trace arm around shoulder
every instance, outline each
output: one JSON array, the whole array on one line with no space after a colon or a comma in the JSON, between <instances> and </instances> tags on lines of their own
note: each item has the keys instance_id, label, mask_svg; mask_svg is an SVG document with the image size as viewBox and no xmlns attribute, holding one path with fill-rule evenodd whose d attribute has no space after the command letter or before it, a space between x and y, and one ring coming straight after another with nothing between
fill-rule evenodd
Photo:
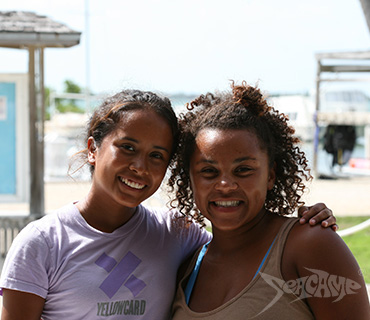
<instances>
[{"instance_id":1,"label":"arm around shoulder","mask_svg":"<svg viewBox=\"0 0 370 320\"><path fill-rule=\"evenodd\" d=\"M302 279L302 288L307 298L306 301L313 313L316 319L370 319L369 299L365 283L359 266L355 258L345 243L334 231L317 226L302 225L296 224L289 236L284 255L295 265L295 269L298 275L299 279Z\"/></svg>"}]
</instances>

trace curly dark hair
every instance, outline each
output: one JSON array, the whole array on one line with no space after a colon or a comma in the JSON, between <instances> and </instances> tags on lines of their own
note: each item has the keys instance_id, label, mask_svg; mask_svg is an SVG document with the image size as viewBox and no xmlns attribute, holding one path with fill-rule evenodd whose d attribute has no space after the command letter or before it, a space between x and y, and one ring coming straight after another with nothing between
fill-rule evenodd
<instances>
[{"instance_id":1,"label":"curly dark hair","mask_svg":"<svg viewBox=\"0 0 370 320\"><path fill-rule=\"evenodd\" d=\"M294 134L295 130L289 125L287 116L269 106L266 99L258 88L249 85L245 82L238 86L232 81L231 92L201 95L187 105L188 112L180 115L179 123L182 129L178 152L176 156L176 166L172 169L169 184L171 191L175 191L175 199L171 201L171 206L178 209L189 221L194 220L202 224L204 217L195 206L189 175L190 160L195 147L195 140L199 132L205 128L228 130L245 129L252 132L257 136L261 148L267 152L270 167L275 166L276 176L274 187L268 191L265 202L265 207L268 211L283 215L291 214L300 205L304 203L300 200L305 188L303 181L312 179L305 155L298 147L299 140Z\"/></svg>"},{"instance_id":2,"label":"curly dark hair","mask_svg":"<svg viewBox=\"0 0 370 320\"><path fill-rule=\"evenodd\" d=\"M179 127L177 118L175 113L168 98L149 91L145 91L129 89L120 92L106 99L100 106L96 108L89 121L86 128L85 145L87 145L87 140L92 136L98 148L105 137L115 130L126 113L135 110L152 110L164 119L169 125L171 129L173 137L173 142L170 167L174 164L174 155L177 149L179 133ZM79 168L88 163L87 159L88 149L86 148L77 153L73 158L81 160L82 164ZM91 175L93 175L95 167L89 164Z\"/></svg>"}]
</instances>

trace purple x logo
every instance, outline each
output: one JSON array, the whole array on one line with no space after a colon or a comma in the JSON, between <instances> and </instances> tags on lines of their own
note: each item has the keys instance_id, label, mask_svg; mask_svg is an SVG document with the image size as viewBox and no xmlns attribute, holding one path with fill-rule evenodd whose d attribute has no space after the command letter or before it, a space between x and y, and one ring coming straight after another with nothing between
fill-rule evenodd
<instances>
[{"instance_id":1,"label":"purple x logo","mask_svg":"<svg viewBox=\"0 0 370 320\"><path fill-rule=\"evenodd\" d=\"M106 270L109 274L99 287L109 298L112 298L123 284L131 291L135 298L146 286L145 282L135 277L132 273L138 266L142 261L132 253L128 252L121 260L118 264L115 259L103 253L95 262L98 266Z\"/></svg>"}]
</instances>

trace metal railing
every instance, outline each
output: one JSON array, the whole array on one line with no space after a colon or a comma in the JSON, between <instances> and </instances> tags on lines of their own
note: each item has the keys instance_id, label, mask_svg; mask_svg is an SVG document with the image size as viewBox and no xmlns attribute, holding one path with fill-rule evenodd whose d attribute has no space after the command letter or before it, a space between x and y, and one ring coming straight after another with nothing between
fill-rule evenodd
<instances>
[{"instance_id":1,"label":"metal railing","mask_svg":"<svg viewBox=\"0 0 370 320\"><path fill-rule=\"evenodd\" d=\"M356 225L343 230L341 230L337 232L339 236L343 237L344 236L350 235L362 230L370 226L370 219L369 219L365 221Z\"/></svg>"},{"instance_id":2,"label":"metal railing","mask_svg":"<svg viewBox=\"0 0 370 320\"><path fill-rule=\"evenodd\" d=\"M14 239L20 231L22 229L30 222L38 218L29 216L12 216L10 217L4 216L0 218L0 271L1 271L6 255Z\"/></svg>"}]
</instances>

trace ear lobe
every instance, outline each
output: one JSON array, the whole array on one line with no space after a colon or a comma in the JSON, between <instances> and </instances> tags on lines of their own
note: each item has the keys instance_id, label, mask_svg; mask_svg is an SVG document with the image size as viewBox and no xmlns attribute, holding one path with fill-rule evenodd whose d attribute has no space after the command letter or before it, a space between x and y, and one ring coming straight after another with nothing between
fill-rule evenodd
<instances>
[{"instance_id":1,"label":"ear lobe","mask_svg":"<svg viewBox=\"0 0 370 320\"><path fill-rule=\"evenodd\" d=\"M95 141L93 137L89 137L87 142L88 156L88 161L91 165L95 165L96 151L96 146Z\"/></svg>"},{"instance_id":2,"label":"ear lobe","mask_svg":"<svg viewBox=\"0 0 370 320\"><path fill-rule=\"evenodd\" d=\"M269 169L268 186L268 190L272 190L275 183L276 175L276 162L274 162L273 166Z\"/></svg>"}]
</instances>

